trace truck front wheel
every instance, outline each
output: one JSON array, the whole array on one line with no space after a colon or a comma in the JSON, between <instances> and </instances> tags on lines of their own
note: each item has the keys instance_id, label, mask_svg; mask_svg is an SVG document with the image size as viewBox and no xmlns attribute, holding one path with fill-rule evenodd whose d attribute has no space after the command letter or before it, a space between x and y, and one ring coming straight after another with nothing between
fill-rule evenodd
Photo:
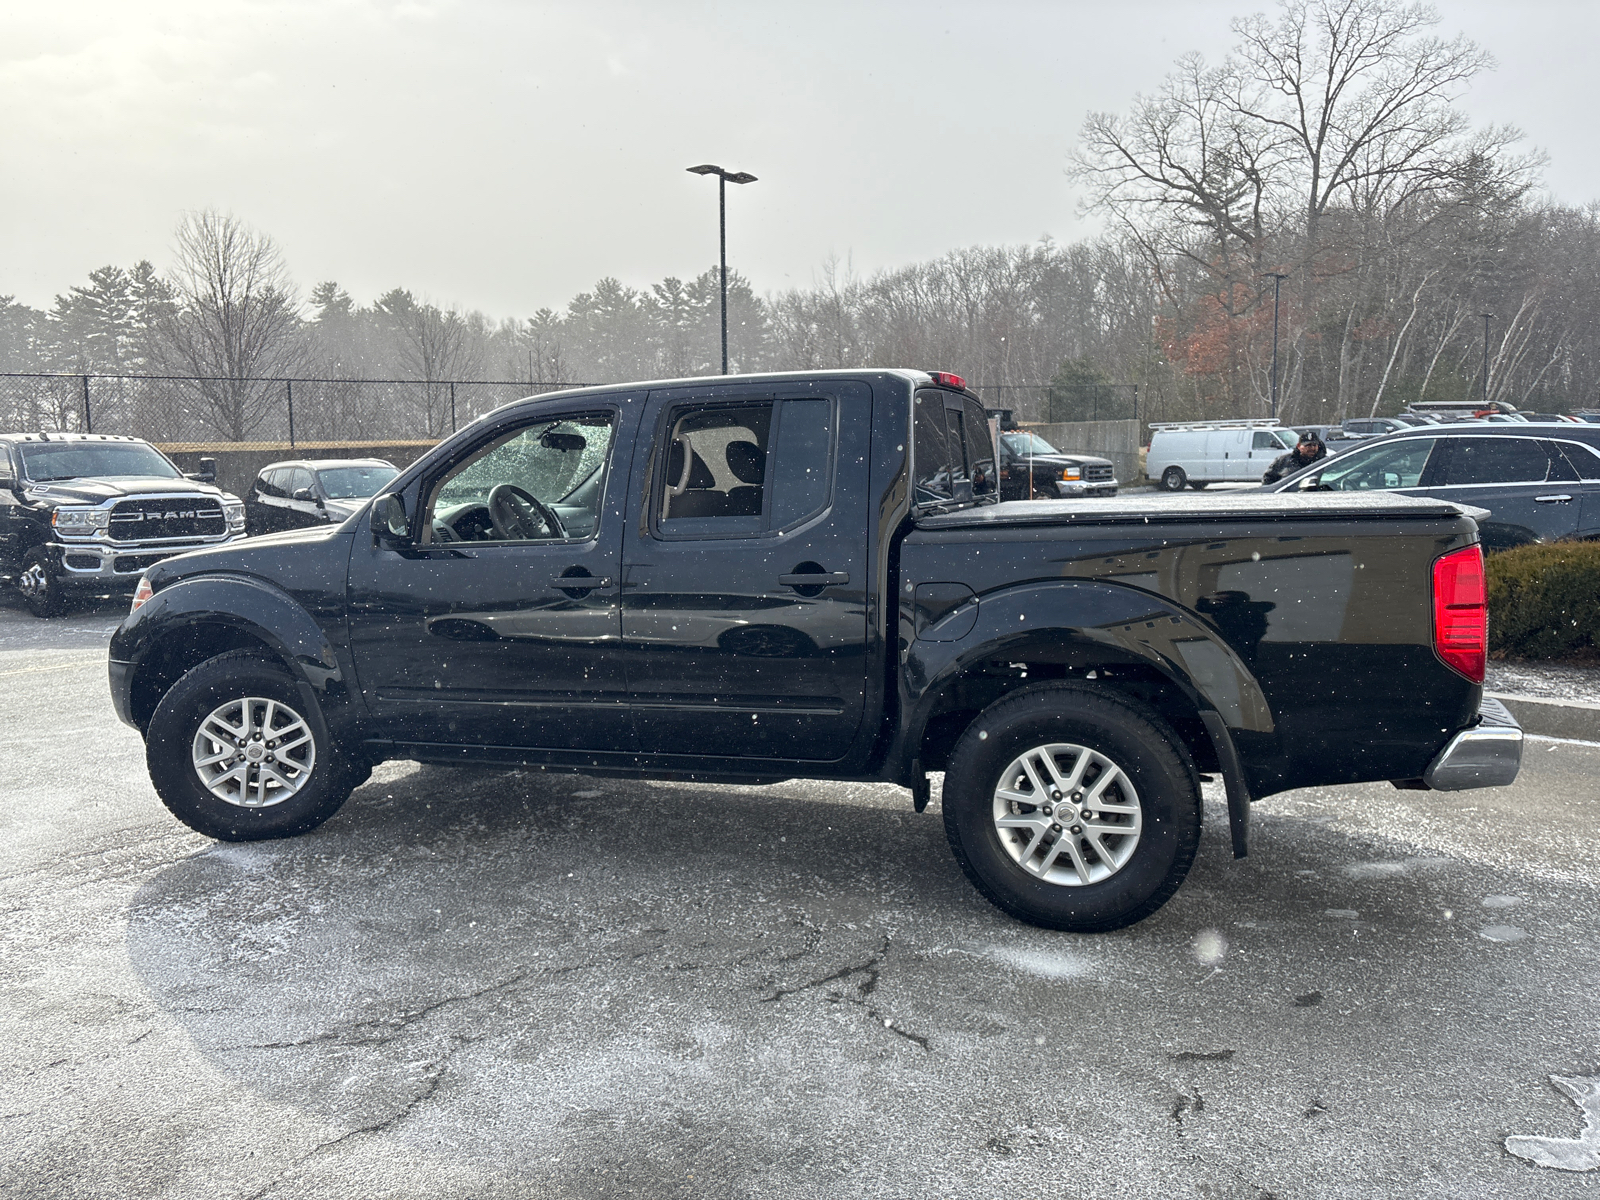
<instances>
[{"instance_id":1,"label":"truck front wheel","mask_svg":"<svg viewBox=\"0 0 1600 1200\"><path fill-rule=\"evenodd\" d=\"M170 811L193 830L223 841L247 841L292 836L311 830L331 817L349 796L362 766L340 756L314 703L305 698L287 669L244 650L211 658L188 672L161 698L146 733L147 764L154 787Z\"/></svg>"},{"instance_id":2,"label":"truck front wheel","mask_svg":"<svg viewBox=\"0 0 1600 1200\"><path fill-rule=\"evenodd\" d=\"M1155 711L1081 684L1050 684L1012 694L984 711L966 730L953 752L942 792L946 834L959 865L981 893L1004 912L1037 926L1080 932L1106 931L1132 924L1155 912L1177 891L1195 858L1201 827L1199 780L1176 736Z\"/></svg>"},{"instance_id":3,"label":"truck front wheel","mask_svg":"<svg viewBox=\"0 0 1600 1200\"><path fill-rule=\"evenodd\" d=\"M59 564L54 553L41 546L29 551L24 561L23 568L17 577L16 584L30 613L37 618L48 618L60 615L66 608L65 590L59 578Z\"/></svg>"}]
</instances>

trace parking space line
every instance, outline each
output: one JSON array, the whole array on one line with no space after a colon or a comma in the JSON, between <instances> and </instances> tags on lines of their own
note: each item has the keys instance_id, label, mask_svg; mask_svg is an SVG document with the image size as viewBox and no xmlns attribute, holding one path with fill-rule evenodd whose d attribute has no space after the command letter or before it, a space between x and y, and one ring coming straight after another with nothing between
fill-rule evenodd
<instances>
[{"instance_id":1,"label":"parking space line","mask_svg":"<svg viewBox=\"0 0 1600 1200\"><path fill-rule=\"evenodd\" d=\"M48 665L22 668L6 671L0 671L0 678L4 678L33 673L45 673L103 664L105 659L97 654L94 658L80 661L70 661Z\"/></svg>"}]
</instances>

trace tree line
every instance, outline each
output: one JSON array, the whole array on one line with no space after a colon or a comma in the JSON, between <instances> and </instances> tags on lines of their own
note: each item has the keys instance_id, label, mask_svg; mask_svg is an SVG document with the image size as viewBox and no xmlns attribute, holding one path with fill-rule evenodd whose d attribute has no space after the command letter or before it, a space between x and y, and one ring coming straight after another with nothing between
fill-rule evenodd
<instances>
[{"instance_id":1,"label":"tree line","mask_svg":"<svg viewBox=\"0 0 1600 1200\"><path fill-rule=\"evenodd\" d=\"M1290 423L1396 411L1414 400L1484 397L1538 410L1571 410L1600 400L1600 205L1564 206L1539 193L1540 160L1510 127L1471 128L1455 101L1491 60L1467 38L1439 39L1433 10L1392 0L1285 0L1276 14L1233 21L1237 46L1219 65L1185 55L1154 94L1136 97L1126 112L1089 114L1069 169L1108 231L1077 243L961 248L929 261L862 277L836 259L822 264L812 285L759 296L741 273L728 278L731 370L747 372L878 365L955 370L1025 418L1089 416L1087 396L1103 383L1138 384L1148 417L1263 416L1274 407ZM438 303L400 287L361 304L335 282L319 282L303 300L273 239L225 213L189 213L175 232L172 270L163 277L146 262L100 268L41 312L0 295L0 370L192 376L193 399L223 436L248 437L269 378L503 380L566 384L714 374L720 367L718 271L634 288L608 277L557 309L505 320ZM432 435L444 428L440 393L424 385L414 421Z\"/></svg>"}]
</instances>

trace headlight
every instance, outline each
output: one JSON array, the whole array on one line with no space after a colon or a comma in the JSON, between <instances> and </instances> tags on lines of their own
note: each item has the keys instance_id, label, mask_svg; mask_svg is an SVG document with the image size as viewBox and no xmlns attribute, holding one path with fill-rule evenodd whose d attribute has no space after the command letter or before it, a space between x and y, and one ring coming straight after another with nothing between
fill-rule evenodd
<instances>
[{"instance_id":1,"label":"headlight","mask_svg":"<svg viewBox=\"0 0 1600 1200\"><path fill-rule=\"evenodd\" d=\"M245 511L243 502L234 499L226 499L222 502L224 512L230 532L242 532L245 527Z\"/></svg>"},{"instance_id":2,"label":"headlight","mask_svg":"<svg viewBox=\"0 0 1600 1200\"><path fill-rule=\"evenodd\" d=\"M85 508L64 507L55 509L52 515L52 524L56 529L69 533L88 533L109 528L110 510L102 508Z\"/></svg>"},{"instance_id":3,"label":"headlight","mask_svg":"<svg viewBox=\"0 0 1600 1200\"><path fill-rule=\"evenodd\" d=\"M1076 467L1069 467L1062 470L1060 477L1062 481L1077 481L1080 477L1080 469Z\"/></svg>"}]
</instances>

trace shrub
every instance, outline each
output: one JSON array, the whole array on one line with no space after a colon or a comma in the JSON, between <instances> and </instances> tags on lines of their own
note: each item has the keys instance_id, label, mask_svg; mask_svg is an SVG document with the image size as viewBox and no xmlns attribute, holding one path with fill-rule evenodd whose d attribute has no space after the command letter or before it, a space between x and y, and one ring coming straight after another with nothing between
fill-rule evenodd
<instances>
[{"instance_id":1,"label":"shrub","mask_svg":"<svg viewBox=\"0 0 1600 1200\"><path fill-rule=\"evenodd\" d=\"M1600 542L1560 542L1522 546L1486 558L1486 578L1489 614L1489 644L1491 652L1531 658L1551 658L1600 647Z\"/></svg>"}]
</instances>

